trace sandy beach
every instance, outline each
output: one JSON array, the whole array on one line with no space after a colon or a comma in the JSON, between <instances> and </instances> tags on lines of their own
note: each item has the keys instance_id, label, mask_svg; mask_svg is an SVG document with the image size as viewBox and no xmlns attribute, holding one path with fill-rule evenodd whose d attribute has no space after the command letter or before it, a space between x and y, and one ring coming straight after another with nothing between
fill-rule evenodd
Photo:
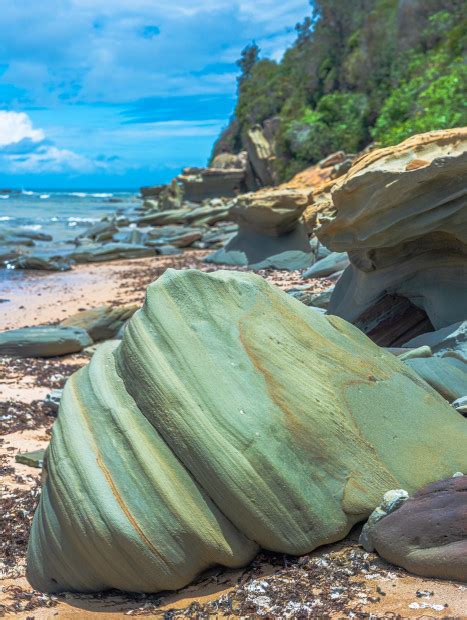
<instances>
[{"instance_id":1,"label":"sandy beach","mask_svg":"<svg viewBox=\"0 0 467 620\"><path fill-rule=\"evenodd\" d=\"M5 614L21 618L49 618L59 613L61 618L111 618L126 615L163 616L170 610L170 617L193 617L200 613L222 612L228 616L222 602L232 597L243 611L248 607L248 590L259 582L273 589L277 597L298 597L297 582L312 587L321 601L320 611L331 617L340 617L351 609L361 614L398 615L405 617L461 617L465 611L467 589L460 584L416 577L390 565L376 555L366 553L357 544L359 528L355 528L345 541L321 548L302 558L289 558L272 554L262 554L250 567L235 571L214 569L180 592L154 596L107 593L96 595L77 595L49 596L34 592L25 578L25 555L28 532L40 485L40 470L14 462L16 454L47 447L54 418L43 408L43 399L51 389L63 386L67 377L90 360L85 355L76 354L61 358L14 360L0 366L0 389L2 396L2 415L9 418L1 428L2 510L6 535L2 543L2 554L7 567L2 583L1 605ZM176 257L163 257L78 266L70 272L59 274L24 272L20 278L9 280L0 295L10 301L0 304L0 329L57 322L77 311L102 304L142 303L147 285L169 268L195 268L210 271L214 268L202 262L204 252L192 251ZM300 283L298 272L262 271L262 275L284 289ZM316 280L316 291L326 285Z\"/></svg>"}]
</instances>

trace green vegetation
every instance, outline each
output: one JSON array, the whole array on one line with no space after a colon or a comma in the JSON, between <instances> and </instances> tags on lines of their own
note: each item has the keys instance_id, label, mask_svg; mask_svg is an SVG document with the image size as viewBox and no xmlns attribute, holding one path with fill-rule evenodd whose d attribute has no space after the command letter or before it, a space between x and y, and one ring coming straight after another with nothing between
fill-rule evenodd
<instances>
[{"instance_id":1,"label":"green vegetation","mask_svg":"<svg viewBox=\"0 0 467 620\"><path fill-rule=\"evenodd\" d=\"M243 135L252 126L274 117L280 119L276 136L278 173L282 180L336 150L355 152L373 141L386 145L394 144L416 133L467 124L466 97L467 69L465 63L466 37L466 23L463 0L316 0L312 5L312 15L296 26L297 38L280 63L260 58L258 47L254 44L247 47L238 63L241 72L238 83L238 98L234 121L218 141L214 152L241 148Z\"/></svg>"}]
</instances>

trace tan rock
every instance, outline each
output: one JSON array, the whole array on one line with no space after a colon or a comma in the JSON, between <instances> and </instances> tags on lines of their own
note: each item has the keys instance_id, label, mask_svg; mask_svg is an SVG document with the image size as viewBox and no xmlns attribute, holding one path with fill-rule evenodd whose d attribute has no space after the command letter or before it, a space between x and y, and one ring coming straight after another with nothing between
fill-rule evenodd
<instances>
[{"instance_id":1,"label":"tan rock","mask_svg":"<svg viewBox=\"0 0 467 620\"><path fill-rule=\"evenodd\" d=\"M303 213L312 200L312 189L293 189L280 187L272 189L262 190L240 196L230 211L232 219L241 225L259 233L271 236L279 236L289 232L294 229Z\"/></svg>"},{"instance_id":2,"label":"tan rock","mask_svg":"<svg viewBox=\"0 0 467 620\"><path fill-rule=\"evenodd\" d=\"M330 222L324 222L318 232L319 239L333 251L348 251L352 265L349 272L338 284L330 304L329 311L353 322L385 294L397 294L407 298L426 312L433 325L437 329L464 319L467 314L467 211L466 207L467 139L467 128L458 128L417 135L396 146L372 151L356 161L346 176L338 181L331 192L332 206L336 211Z\"/></svg>"}]
</instances>

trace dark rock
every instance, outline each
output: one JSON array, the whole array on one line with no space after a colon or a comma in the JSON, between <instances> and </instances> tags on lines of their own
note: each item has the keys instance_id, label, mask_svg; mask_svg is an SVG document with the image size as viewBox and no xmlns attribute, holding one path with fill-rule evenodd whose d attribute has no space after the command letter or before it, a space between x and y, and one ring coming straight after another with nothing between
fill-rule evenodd
<instances>
[{"instance_id":1,"label":"dark rock","mask_svg":"<svg viewBox=\"0 0 467 620\"><path fill-rule=\"evenodd\" d=\"M73 259L65 257L49 257L45 255L35 255L23 255L11 261L10 263L15 269L32 270L55 271L61 272L70 270L75 261Z\"/></svg>"},{"instance_id":2,"label":"dark rock","mask_svg":"<svg viewBox=\"0 0 467 620\"><path fill-rule=\"evenodd\" d=\"M79 352L84 348L93 342L85 329L71 327L39 326L12 330L10 330L0 333L0 356L21 357L49 357L60 356Z\"/></svg>"},{"instance_id":3,"label":"dark rock","mask_svg":"<svg viewBox=\"0 0 467 620\"><path fill-rule=\"evenodd\" d=\"M245 138L245 143L250 164L255 178L257 179L260 186L273 186L277 180L274 171L274 167L275 157L273 144L267 138L261 126L257 125L247 131Z\"/></svg>"},{"instance_id":4,"label":"dark rock","mask_svg":"<svg viewBox=\"0 0 467 620\"><path fill-rule=\"evenodd\" d=\"M293 231L279 237L273 237L250 231L240 227L239 232L229 241L225 247L206 257L205 261L209 263L244 266L249 266L253 269L264 269L269 268L289 270L305 269L315 260L309 245L307 233L301 223Z\"/></svg>"},{"instance_id":5,"label":"dark rock","mask_svg":"<svg viewBox=\"0 0 467 620\"><path fill-rule=\"evenodd\" d=\"M371 536L374 547L382 557L393 564L401 566L410 572L426 577L460 580L464 582L467 578L467 475L454 477L431 484L418 491L398 508L377 521L371 528Z\"/></svg>"},{"instance_id":6,"label":"dark rock","mask_svg":"<svg viewBox=\"0 0 467 620\"><path fill-rule=\"evenodd\" d=\"M158 246L156 249L156 253L160 255L175 255L180 254L183 252L180 248L170 245L161 245L163 246Z\"/></svg>"},{"instance_id":7,"label":"dark rock","mask_svg":"<svg viewBox=\"0 0 467 620\"><path fill-rule=\"evenodd\" d=\"M156 185L154 186L149 186L141 187L140 191L141 197L146 198L151 197L158 198L161 193L166 187L166 185Z\"/></svg>"},{"instance_id":8,"label":"dark rock","mask_svg":"<svg viewBox=\"0 0 467 620\"><path fill-rule=\"evenodd\" d=\"M60 401L63 393L63 389L55 389L46 395L44 402L45 402L52 414L57 414L59 409Z\"/></svg>"},{"instance_id":9,"label":"dark rock","mask_svg":"<svg viewBox=\"0 0 467 620\"><path fill-rule=\"evenodd\" d=\"M354 324L380 346L391 347L406 347L405 341L409 338L418 334L426 332L433 328L424 310L420 309L406 298L396 295L385 295L355 320ZM332 313L332 295L328 312ZM347 270L341 280L345 280L348 274Z\"/></svg>"}]
</instances>

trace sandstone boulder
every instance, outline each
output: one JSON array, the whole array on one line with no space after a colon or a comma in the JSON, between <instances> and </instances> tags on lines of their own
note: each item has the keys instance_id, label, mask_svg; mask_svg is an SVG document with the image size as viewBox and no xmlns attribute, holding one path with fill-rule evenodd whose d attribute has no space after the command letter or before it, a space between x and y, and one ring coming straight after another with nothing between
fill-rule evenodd
<instances>
[{"instance_id":1,"label":"sandstone boulder","mask_svg":"<svg viewBox=\"0 0 467 620\"><path fill-rule=\"evenodd\" d=\"M89 364L67 381L46 460L47 475L29 542L28 579L40 591L121 589L142 592L181 588L209 565L242 566L252 558L259 546L281 553L301 554L345 536L353 524L369 516L386 490L403 486L409 492L466 467L464 419L393 354L386 353L345 320L315 312L254 274L224 271L208 274L192 270L168 271L148 288L144 308L131 317L120 345L102 344Z\"/></svg>"},{"instance_id":2,"label":"sandstone boulder","mask_svg":"<svg viewBox=\"0 0 467 620\"><path fill-rule=\"evenodd\" d=\"M132 304L125 304L120 306L101 306L82 311L62 321L61 325L65 327L78 327L86 330L93 341L99 341L114 338L128 319L135 313L139 306Z\"/></svg>"},{"instance_id":3,"label":"sandstone boulder","mask_svg":"<svg viewBox=\"0 0 467 620\"><path fill-rule=\"evenodd\" d=\"M207 262L222 264L247 265L254 269L269 268L294 270L308 267L313 262L314 257L305 228L300 218L307 206L311 201L311 189L274 188L244 195L238 198L230 209L229 216L240 226L237 235L230 240L226 246L207 258Z\"/></svg>"},{"instance_id":4,"label":"sandstone boulder","mask_svg":"<svg viewBox=\"0 0 467 620\"><path fill-rule=\"evenodd\" d=\"M207 168L186 168L183 173L176 178L183 190L185 200L197 203L210 199L220 197L234 197L245 191L245 169Z\"/></svg>"},{"instance_id":5,"label":"sandstone boulder","mask_svg":"<svg viewBox=\"0 0 467 620\"><path fill-rule=\"evenodd\" d=\"M384 559L409 571L422 576L463 581L467 580L467 476L458 476L436 482L418 491L398 508L375 522L369 528L373 546Z\"/></svg>"},{"instance_id":6,"label":"sandstone boulder","mask_svg":"<svg viewBox=\"0 0 467 620\"><path fill-rule=\"evenodd\" d=\"M466 128L439 131L415 136L397 146L373 151L356 161L346 176L339 180L332 191L332 203L336 212L333 218L321 226L317 234L326 246L337 252L348 252L351 263L348 276L342 279L337 286L328 311L353 322L385 294L396 294L407 298L426 313L435 330L465 319L467 315L467 212L466 204L467 134Z\"/></svg>"}]
</instances>

